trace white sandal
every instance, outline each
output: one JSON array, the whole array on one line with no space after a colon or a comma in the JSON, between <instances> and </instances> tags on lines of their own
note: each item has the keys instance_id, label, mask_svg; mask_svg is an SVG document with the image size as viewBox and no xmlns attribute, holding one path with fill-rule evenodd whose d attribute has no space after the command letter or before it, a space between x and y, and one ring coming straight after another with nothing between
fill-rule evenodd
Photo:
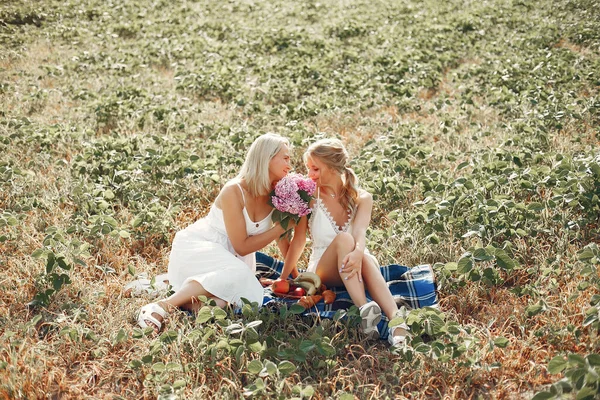
<instances>
[{"instance_id":1,"label":"white sandal","mask_svg":"<svg viewBox=\"0 0 600 400\"><path fill-rule=\"evenodd\" d=\"M168 316L168 312L161 307L158 303L149 303L141 308L138 317L138 325L143 328L146 328L150 326L146 321L149 321L157 327L159 332L162 328L163 323L167 316ZM163 321L158 320L158 319L152 315L156 314L162 317Z\"/></svg>"},{"instance_id":2,"label":"white sandal","mask_svg":"<svg viewBox=\"0 0 600 400\"><path fill-rule=\"evenodd\" d=\"M388 333L388 341L392 347L398 346L404 343L405 342L407 337L410 330L408 326L404 323L389 328ZM406 332L406 334L394 336L394 334L397 329L404 329Z\"/></svg>"},{"instance_id":3,"label":"white sandal","mask_svg":"<svg viewBox=\"0 0 600 400\"><path fill-rule=\"evenodd\" d=\"M379 337L379 332L377 326L381 319L381 309L377 303L372 301L365 304L359 308L361 319L360 330L366 335L371 338L375 339Z\"/></svg>"}]
</instances>

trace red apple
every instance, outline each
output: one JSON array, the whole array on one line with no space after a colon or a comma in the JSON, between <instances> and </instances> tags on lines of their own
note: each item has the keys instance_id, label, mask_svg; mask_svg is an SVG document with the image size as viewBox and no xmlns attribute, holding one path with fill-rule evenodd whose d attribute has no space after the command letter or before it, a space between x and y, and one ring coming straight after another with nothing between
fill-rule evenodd
<instances>
[{"instance_id":1,"label":"red apple","mask_svg":"<svg viewBox=\"0 0 600 400\"><path fill-rule=\"evenodd\" d=\"M298 286L298 287L293 288L290 293L294 295L294 296L301 297L306 295L306 290L303 288Z\"/></svg>"}]
</instances>

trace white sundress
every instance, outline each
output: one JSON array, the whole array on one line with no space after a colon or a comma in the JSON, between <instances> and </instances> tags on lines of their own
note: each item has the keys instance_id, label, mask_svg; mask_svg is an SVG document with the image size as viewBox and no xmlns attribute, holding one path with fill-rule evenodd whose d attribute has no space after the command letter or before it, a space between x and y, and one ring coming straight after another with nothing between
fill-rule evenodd
<instances>
[{"instance_id":1,"label":"white sundress","mask_svg":"<svg viewBox=\"0 0 600 400\"><path fill-rule=\"evenodd\" d=\"M312 242L311 246L312 250L306 271L315 272L319 261L325 251L337 235L342 232L346 232L352 234L352 223L355 216L350 214L350 209L348 213L349 218L343 227L339 227L320 197L320 190L318 190L314 205L309 220L309 230ZM364 253L371 258L378 267L379 265L375 257L370 254L366 248Z\"/></svg>"},{"instance_id":2,"label":"white sundress","mask_svg":"<svg viewBox=\"0 0 600 400\"><path fill-rule=\"evenodd\" d=\"M236 253L226 232L223 215L223 211L213 204L207 216L184 229L176 233L169 258L168 275L169 282L176 293L185 283L191 280L198 282L209 292L215 296L231 304L241 306L241 298L263 305L263 288L255 276L256 267L255 252L251 253L245 256L241 256ZM246 231L249 236L260 234L272 228L271 213L261 221L255 222L250 219L245 206L245 197L241 186L237 184L241 191L244 203L243 213L246 224Z\"/></svg>"}]
</instances>

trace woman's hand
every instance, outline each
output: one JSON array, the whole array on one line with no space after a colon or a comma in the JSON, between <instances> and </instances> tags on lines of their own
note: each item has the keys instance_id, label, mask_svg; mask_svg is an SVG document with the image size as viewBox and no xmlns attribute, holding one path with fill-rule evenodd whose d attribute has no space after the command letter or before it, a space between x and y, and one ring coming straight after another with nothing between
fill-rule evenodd
<instances>
[{"instance_id":1,"label":"woman's hand","mask_svg":"<svg viewBox=\"0 0 600 400\"><path fill-rule=\"evenodd\" d=\"M364 256L364 252L358 248L357 248L346 255L342 261L342 265L340 269L340 273L344 273L348 274L343 278L346 280L351 279L354 275L358 275L359 282L362 282L362 261Z\"/></svg>"},{"instance_id":2,"label":"woman's hand","mask_svg":"<svg viewBox=\"0 0 600 400\"><path fill-rule=\"evenodd\" d=\"M282 274L278 279L278 280L282 280L295 279L299 274L299 273L296 266L294 265L291 270L289 274L285 276Z\"/></svg>"}]
</instances>

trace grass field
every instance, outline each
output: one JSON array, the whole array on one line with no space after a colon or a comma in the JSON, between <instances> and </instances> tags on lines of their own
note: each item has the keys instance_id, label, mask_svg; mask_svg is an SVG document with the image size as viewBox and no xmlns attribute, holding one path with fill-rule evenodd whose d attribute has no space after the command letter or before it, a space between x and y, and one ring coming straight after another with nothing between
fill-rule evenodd
<instances>
[{"instance_id":1,"label":"grass field","mask_svg":"<svg viewBox=\"0 0 600 400\"><path fill-rule=\"evenodd\" d=\"M192 398L439 399L600 398L600 2L591 0L385 1L282 0L196 1L5 0L0 9L0 398ZM376 201L368 245L382 264L433 264L439 284L440 310L413 310L408 317L415 338L394 355L385 344L362 339L351 320L305 320L284 308L278 314L246 305L241 316L206 307L196 318L175 314L160 337L137 328L134 315L149 298L127 296L122 289L136 274L165 272L173 233L204 215L224 182L234 176L255 136L270 131L290 137L297 172L304 172L300 156L308 144L323 135L342 138L352 154L352 166ZM277 255L275 245L265 251Z\"/></svg>"}]
</instances>

